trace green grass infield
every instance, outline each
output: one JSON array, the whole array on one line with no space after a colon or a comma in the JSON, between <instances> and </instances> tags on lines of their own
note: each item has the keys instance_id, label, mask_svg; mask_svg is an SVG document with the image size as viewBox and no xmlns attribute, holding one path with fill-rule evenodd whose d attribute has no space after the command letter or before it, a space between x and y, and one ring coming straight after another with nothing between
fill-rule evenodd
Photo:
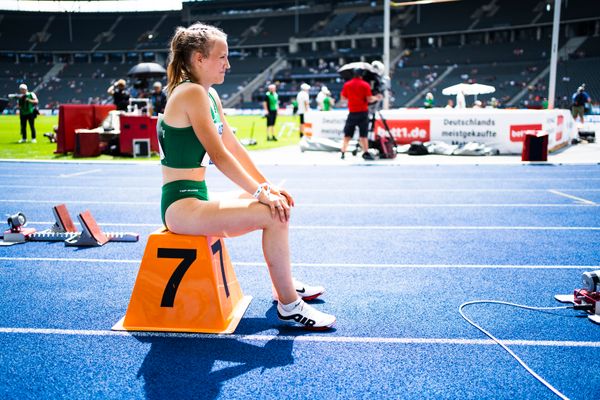
<instances>
[{"instance_id":1,"label":"green grass infield","mask_svg":"<svg viewBox=\"0 0 600 400\"><path fill-rule=\"evenodd\" d=\"M73 154L54 154L56 147L56 143L51 143L48 138L44 137L44 133L53 131L53 127L58 125L58 116L45 116L41 115L36 118L35 124L37 136L37 143L31 143L31 134L28 125L27 130L27 142L21 144L17 142L21 139L20 130L20 121L18 115L0 115L0 159L60 160L74 159ZM275 128L275 135L282 134L278 141L266 141L266 118L259 116L230 116L226 118L232 127L236 129L236 135L240 140L253 138L258 144L245 146L249 151L260 150L297 144L299 140L298 127L298 116L278 116ZM117 157L103 154L98 157L88 158L98 160L123 160L132 159L132 157ZM159 156L155 154L149 158L136 158L136 160L158 160ZM82 160L86 159L77 156L76 160ZM285 123L289 123L287 127L282 131Z\"/></svg>"}]
</instances>

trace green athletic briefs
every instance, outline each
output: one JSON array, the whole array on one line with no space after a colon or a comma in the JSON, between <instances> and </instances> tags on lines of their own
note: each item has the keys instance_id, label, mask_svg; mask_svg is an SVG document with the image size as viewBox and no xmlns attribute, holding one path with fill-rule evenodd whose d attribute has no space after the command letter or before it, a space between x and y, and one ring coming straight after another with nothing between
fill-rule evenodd
<instances>
[{"instance_id":1,"label":"green athletic briefs","mask_svg":"<svg viewBox=\"0 0 600 400\"><path fill-rule=\"evenodd\" d=\"M206 201L208 200L208 190L205 181L179 180L170 182L162 186L161 209L161 215L163 223L166 228L165 216L167 208L176 201L185 198L195 198Z\"/></svg>"}]
</instances>

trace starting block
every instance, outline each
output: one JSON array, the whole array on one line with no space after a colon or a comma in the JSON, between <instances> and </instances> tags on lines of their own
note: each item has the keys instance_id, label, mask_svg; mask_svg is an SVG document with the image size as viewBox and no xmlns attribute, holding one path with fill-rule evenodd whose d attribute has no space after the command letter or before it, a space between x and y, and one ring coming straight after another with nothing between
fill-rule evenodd
<instances>
[{"instance_id":1,"label":"starting block","mask_svg":"<svg viewBox=\"0 0 600 400\"><path fill-rule=\"evenodd\" d=\"M55 224L48 229L34 233L27 239L31 241L64 241L78 235L77 229L76 228L65 205L61 203L60 205L54 206L52 210L55 218Z\"/></svg>"},{"instance_id":2,"label":"starting block","mask_svg":"<svg viewBox=\"0 0 600 400\"><path fill-rule=\"evenodd\" d=\"M64 203L53 207L53 211L55 218L55 224L48 229L28 235L27 240L32 241L64 241L66 246L101 246L110 241L119 242L137 242L140 236L136 233L126 232L102 232L102 231L88 209L77 216L82 227L82 231L78 232L68 211Z\"/></svg>"},{"instance_id":3,"label":"starting block","mask_svg":"<svg viewBox=\"0 0 600 400\"><path fill-rule=\"evenodd\" d=\"M228 253L221 238L213 237L182 235L174 234L163 228L150 234L125 316L111 328L115 330L184 332L201 333L233 333L251 301L252 296L244 296L230 261Z\"/></svg>"}]
</instances>

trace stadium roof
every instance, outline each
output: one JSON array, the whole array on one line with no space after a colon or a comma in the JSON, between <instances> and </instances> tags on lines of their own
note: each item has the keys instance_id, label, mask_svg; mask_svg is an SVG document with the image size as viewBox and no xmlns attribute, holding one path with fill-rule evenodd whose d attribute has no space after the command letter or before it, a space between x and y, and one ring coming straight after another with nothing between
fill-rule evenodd
<instances>
[{"instance_id":1,"label":"stadium roof","mask_svg":"<svg viewBox=\"0 0 600 400\"><path fill-rule=\"evenodd\" d=\"M19 11L71 12L113 12L117 11L122 12L159 11L178 10L182 10L182 0L119 0L83 1L42 0L0 0L0 10Z\"/></svg>"}]
</instances>

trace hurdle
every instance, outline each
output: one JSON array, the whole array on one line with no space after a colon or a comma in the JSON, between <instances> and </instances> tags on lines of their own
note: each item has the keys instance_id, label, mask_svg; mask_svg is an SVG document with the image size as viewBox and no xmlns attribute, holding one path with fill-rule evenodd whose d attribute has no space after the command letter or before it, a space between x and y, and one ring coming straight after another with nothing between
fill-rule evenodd
<instances>
[{"instance_id":1,"label":"hurdle","mask_svg":"<svg viewBox=\"0 0 600 400\"><path fill-rule=\"evenodd\" d=\"M162 228L149 235L147 243L125 316L113 326L111 330L126 331L152 331L230 334L234 332L253 297L243 294L222 238L213 237L174 234Z\"/></svg>"}]
</instances>

